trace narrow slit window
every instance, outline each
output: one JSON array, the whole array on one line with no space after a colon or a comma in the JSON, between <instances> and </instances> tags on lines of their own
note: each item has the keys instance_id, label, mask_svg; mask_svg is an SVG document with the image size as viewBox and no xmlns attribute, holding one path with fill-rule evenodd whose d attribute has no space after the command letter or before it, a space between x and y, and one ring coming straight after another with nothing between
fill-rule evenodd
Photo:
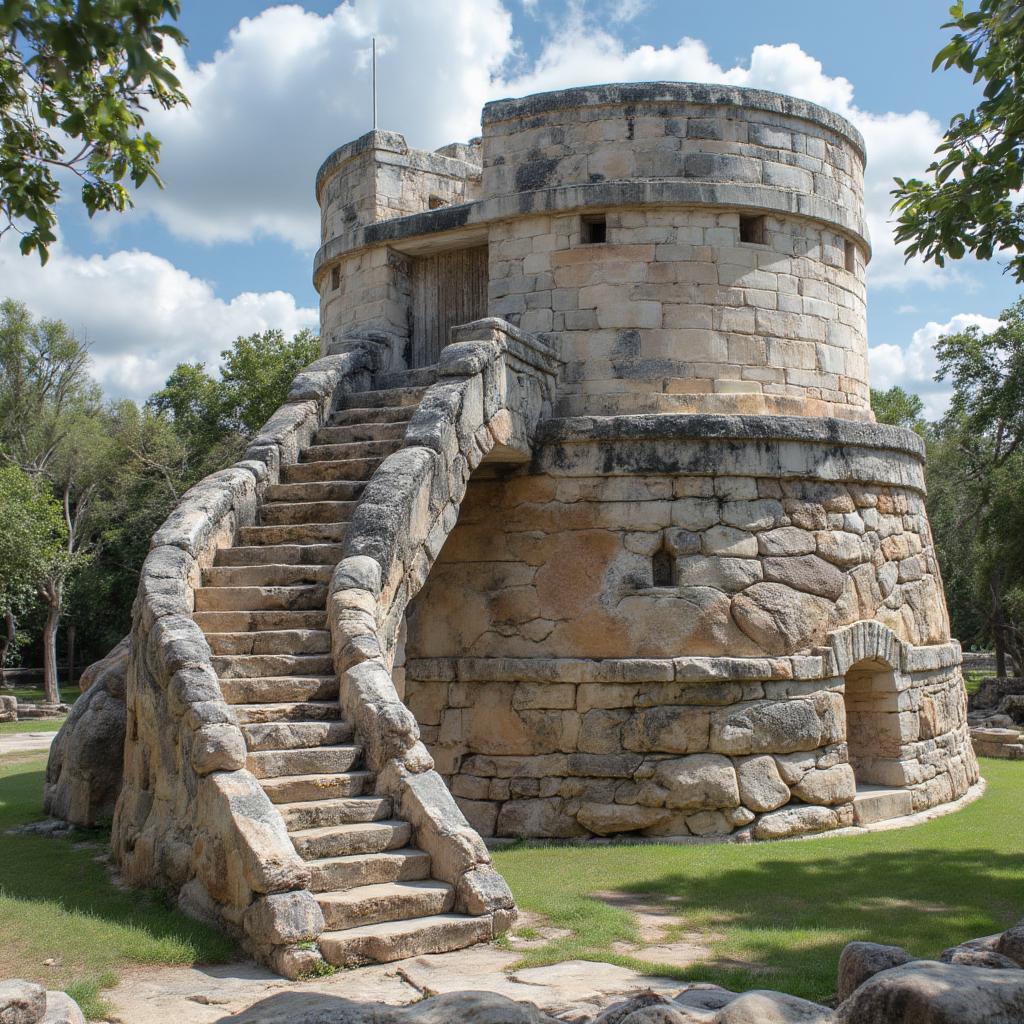
<instances>
[{"instance_id":1,"label":"narrow slit window","mask_svg":"<svg viewBox=\"0 0 1024 1024\"><path fill-rule=\"evenodd\" d=\"M741 215L739 227L740 238L741 242L763 245L767 244L767 230L766 219L765 215L755 216L749 216Z\"/></svg>"},{"instance_id":2,"label":"narrow slit window","mask_svg":"<svg viewBox=\"0 0 1024 1024\"><path fill-rule=\"evenodd\" d=\"M671 552L663 547L654 554L652 561L652 586L657 587L670 587L675 585L675 573L674 558Z\"/></svg>"},{"instance_id":3,"label":"narrow slit window","mask_svg":"<svg viewBox=\"0 0 1024 1024\"><path fill-rule=\"evenodd\" d=\"M853 273L856 269L856 246L852 241L846 240L844 247L844 257L845 269L849 272Z\"/></svg>"},{"instance_id":4,"label":"narrow slit window","mask_svg":"<svg viewBox=\"0 0 1024 1024\"><path fill-rule=\"evenodd\" d=\"M331 286L332 290L338 290L340 286L340 269L338 266L334 266L331 271Z\"/></svg>"},{"instance_id":5,"label":"narrow slit window","mask_svg":"<svg viewBox=\"0 0 1024 1024\"><path fill-rule=\"evenodd\" d=\"M581 241L585 244L592 244L605 243L607 239L607 228L606 217L602 216L584 217L581 224Z\"/></svg>"}]
</instances>

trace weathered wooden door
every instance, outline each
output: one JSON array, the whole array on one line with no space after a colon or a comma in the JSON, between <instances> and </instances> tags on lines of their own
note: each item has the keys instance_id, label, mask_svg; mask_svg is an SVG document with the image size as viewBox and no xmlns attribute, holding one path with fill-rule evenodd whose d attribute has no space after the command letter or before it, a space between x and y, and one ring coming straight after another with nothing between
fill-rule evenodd
<instances>
[{"instance_id":1,"label":"weathered wooden door","mask_svg":"<svg viewBox=\"0 0 1024 1024\"><path fill-rule=\"evenodd\" d=\"M433 366L438 360L441 348L448 343L450 327L485 317L487 313L488 269L488 250L486 245L466 249L452 250L415 258L413 265L413 326L411 367Z\"/></svg>"}]
</instances>

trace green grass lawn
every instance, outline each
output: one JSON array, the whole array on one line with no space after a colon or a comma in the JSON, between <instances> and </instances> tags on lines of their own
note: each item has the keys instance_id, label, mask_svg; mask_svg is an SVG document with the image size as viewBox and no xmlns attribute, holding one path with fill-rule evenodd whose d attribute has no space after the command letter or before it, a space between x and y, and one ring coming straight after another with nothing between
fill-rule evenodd
<instances>
[{"instance_id":1,"label":"green grass lawn","mask_svg":"<svg viewBox=\"0 0 1024 1024\"><path fill-rule=\"evenodd\" d=\"M10 734L29 732L57 732L66 720L66 716L56 719L27 719L14 722L6 722L0 723L0 736Z\"/></svg>"},{"instance_id":2,"label":"green grass lawn","mask_svg":"<svg viewBox=\"0 0 1024 1024\"><path fill-rule=\"evenodd\" d=\"M657 974L714 982L733 989L774 988L822 1002L834 995L837 957L847 941L866 940L903 946L920 957L934 957L951 944L1001 930L1024 916L1024 763L984 760L982 770L990 785L985 796L964 810L912 828L866 835L748 845L555 847L519 846L494 853L495 866L507 879L521 907L545 915L551 926L571 930L572 935L524 952L522 966L535 966L572 958L607 961ZM680 921L673 931L709 935L713 963L677 970L614 953L611 943L637 941L635 916L594 897L592 893L640 893L646 902L662 902Z\"/></svg>"},{"instance_id":3,"label":"green grass lawn","mask_svg":"<svg viewBox=\"0 0 1024 1024\"><path fill-rule=\"evenodd\" d=\"M218 932L168 908L160 895L121 890L112 885L103 856L110 846L107 833L85 834L59 839L6 833L13 826L40 818L45 757L35 756L0 760L0 936L0 977L23 977L72 993L91 1017L102 1013L102 989L115 983L120 970L132 964L184 964L223 961L234 954L232 943ZM52 967L43 961L57 961Z\"/></svg>"}]
</instances>

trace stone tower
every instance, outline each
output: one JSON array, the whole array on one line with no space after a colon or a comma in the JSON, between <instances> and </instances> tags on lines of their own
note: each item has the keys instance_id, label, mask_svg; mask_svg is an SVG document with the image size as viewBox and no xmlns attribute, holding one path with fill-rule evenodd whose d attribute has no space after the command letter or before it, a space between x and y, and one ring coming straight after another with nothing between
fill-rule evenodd
<instances>
[{"instance_id":1,"label":"stone tower","mask_svg":"<svg viewBox=\"0 0 1024 1024\"><path fill-rule=\"evenodd\" d=\"M875 424L869 406L864 276L871 249L863 216L864 140L846 120L814 104L764 91L672 83L584 87L488 104L481 140L428 153L409 150L400 134L375 132L333 153L317 176L324 237L315 272L328 351L370 334L387 350L390 369L431 365L454 324L495 316L550 344L563 362L551 417L541 424L528 465L475 472L454 530L408 616L404 656L405 697L439 769L468 818L486 836L747 834L766 839L906 814L961 797L978 777L965 725L965 696L924 505L923 448L915 434Z\"/></svg>"}]
</instances>

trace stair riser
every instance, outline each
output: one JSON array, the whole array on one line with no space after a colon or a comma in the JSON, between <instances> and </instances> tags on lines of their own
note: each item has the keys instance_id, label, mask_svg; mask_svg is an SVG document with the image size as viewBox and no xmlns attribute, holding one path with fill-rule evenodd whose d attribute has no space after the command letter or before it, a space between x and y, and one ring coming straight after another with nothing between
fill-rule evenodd
<instances>
[{"instance_id":1,"label":"stair riser","mask_svg":"<svg viewBox=\"0 0 1024 1024\"><path fill-rule=\"evenodd\" d=\"M306 447L300 454L300 464L321 463L328 463L336 467L335 478L353 480L368 480L383 460L378 458L362 459L349 458L346 446L324 445Z\"/></svg>"},{"instance_id":2,"label":"stair riser","mask_svg":"<svg viewBox=\"0 0 1024 1024\"><path fill-rule=\"evenodd\" d=\"M272 654L249 655L213 656L212 665L220 680L225 681L229 680L258 678L262 679L279 676L315 676L328 675L333 672L333 662L331 654L320 654L298 655Z\"/></svg>"},{"instance_id":3,"label":"stair riser","mask_svg":"<svg viewBox=\"0 0 1024 1024\"><path fill-rule=\"evenodd\" d=\"M416 410L416 406L381 406L373 408L357 408L336 410L331 416L328 425L332 427L355 426L354 425L407 423Z\"/></svg>"},{"instance_id":4,"label":"stair riser","mask_svg":"<svg viewBox=\"0 0 1024 1024\"><path fill-rule=\"evenodd\" d=\"M317 776L306 778L281 778L264 780L261 784L272 803L281 804L309 801L333 799L362 795L372 788L373 776L368 772L357 771L348 773Z\"/></svg>"},{"instance_id":5,"label":"stair riser","mask_svg":"<svg viewBox=\"0 0 1024 1024\"><path fill-rule=\"evenodd\" d=\"M282 610L322 610L326 605L327 587L323 585L288 587L218 587L210 588L202 587L194 590L196 611L235 611Z\"/></svg>"},{"instance_id":6,"label":"stair riser","mask_svg":"<svg viewBox=\"0 0 1024 1024\"><path fill-rule=\"evenodd\" d=\"M360 488L359 494L365 489L366 479L353 477L347 463L342 461L314 461L294 463L281 470L281 481L287 485L309 483L348 483Z\"/></svg>"},{"instance_id":7,"label":"stair riser","mask_svg":"<svg viewBox=\"0 0 1024 1024\"><path fill-rule=\"evenodd\" d=\"M330 543L339 544L345 539L346 523L337 523L285 525L265 525L241 528L239 532L239 543L248 546L310 544Z\"/></svg>"},{"instance_id":8,"label":"stair riser","mask_svg":"<svg viewBox=\"0 0 1024 1024\"><path fill-rule=\"evenodd\" d=\"M350 742L353 734L350 724L340 721L309 722L293 721L277 721L279 722L243 724L242 731L249 751L296 749Z\"/></svg>"},{"instance_id":9,"label":"stair riser","mask_svg":"<svg viewBox=\"0 0 1024 1024\"><path fill-rule=\"evenodd\" d=\"M300 724L330 723L339 720L341 716L340 707L336 699L329 699L319 702L299 701L301 702L233 705L233 712L239 724L244 727L249 726L286 723Z\"/></svg>"},{"instance_id":10,"label":"stair riser","mask_svg":"<svg viewBox=\"0 0 1024 1024\"><path fill-rule=\"evenodd\" d=\"M234 611L196 612L193 616L194 620L204 632L211 634L218 633L223 634L249 632L265 630L273 631L284 630L314 630L323 631L326 626L326 613L321 609L298 611Z\"/></svg>"},{"instance_id":11,"label":"stair riser","mask_svg":"<svg viewBox=\"0 0 1024 1024\"><path fill-rule=\"evenodd\" d=\"M307 860L381 852L402 847L408 844L411 834L411 826L403 822L393 826L368 826L364 829L356 829L305 837L292 835L292 842L298 854Z\"/></svg>"},{"instance_id":12,"label":"stair riser","mask_svg":"<svg viewBox=\"0 0 1024 1024\"><path fill-rule=\"evenodd\" d=\"M391 799L378 797L365 797L345 800L302 803L288 807L279 808L287 830L297 830L347 824L367 823L386 819L391 816Z\"/></svg>"},{"instance_id":13,"label":"stair riser","mask_svg":"<svg viewBox=\"0 0 1024 1024\"><path fill-rule=\"evenodd\" d=\"M426 388L437 382L438 368L436 364L435 365L391 372L382 374L376 377L368 390L377 391L392 390L398 388Z\"/></svg>"},{"instance_id":14,"label":"stair riser","mask_svg":"<svg viewBox=\"0 0 1024 1024\"><path fill-rule=\"evenodd\" d=\"M403 438L397 438L381 441L367 441L333 440L331 436L321 436L326 432L334 431L338 429L329 427L319 430L312 443L312 447L326 447L338 452L337 458L347 460L382 459L403 447Z\"/></svg>"},{"instance_id":15,"label":"stair riser","mask_svg":"<svg viewBox=\"0 0 1024 1024\"><path fill-rule=\"evenodd\" d=\"M343 404L344 410L363 410L372 408L412 406L418 405L426 391L426 387L412 387L410 388L394 388L385 390L354 392L346 395Z\"/></svg>"},{"instance_id":16,"label":"stair riser","mask_svg":"<svg viewBox=\"0 0 1024 1024\"><path fill-rule=\"evenodd\" d=\"M365 487L364 483L348 481L328 481L297 483L283 483L268 487L265 493L264 500L268 502L351 501L357 500Z\"/></svg>"},{"instance_id":17,"label":"stair riser","mask_svg":"<svg viewBox=\"0 0 1024 1024\"><path fill-rule=\"evenodd\" d=\"M246 766L255 777L259 779L290 775L304 775L346 772L357 766L361 756L360 748L353 746L341 746L294 750L252 752L247 758Z\"/></svg>"},{"instance_id":18,"label":"stair riser","mask_svg":"<svg viewBox=\"0 0 1024 1024\"><path fill-rule=\"evenodd\" d=\"M203 585L209 587L243 587L294 586L304 584L329 583L333 570L333 565L256 565L233 567L210 567L203 571Z\"/></svg>"},{"instance_id":19,"label":"stair riser","mask_svg":"<svg viewBox=\"0 0 1024 1024\"><path fill-rule=\"evenodd\" d=\"M275 678L249 679L225 679L220 681L220 687L225 700L228 704L262 704L338 700L339 686L337 679L333 676L316 679L302 679L282 676Z\"/></svg>"},{"instance_id":20,"label":"stair riser","mask_svg":"<svg viewBox=\"0 0 1024 1024\"><path fill-rule=\"evenodd\" d=\"M300 502L269 504L262 506L259 513L261 525L268 526L304 525L316 523L325 524L348 523L357 502L327 502Z\"/></svg>"},{"instance_id":21,"label":"stair riser","mask_svg":"<svg viewBox=\"0 0 1024 1024\"><path fill-rule=\"evenodd\" d=\"M319 899L327 930L342 930L387 922L412 919L450 911L454 901L454 892L448 887L430 888L422 890L409 890L402 894L384 898L337 902L324 897Z\"/></svg>"},{"instance_id":22,"label":"stair riser","mask_svg":"<svg viewBox=\"0 0 1024 1024\"><path fill-rule=\"evenodd\" d=\"M353 424L346 426L330 426L321 428L314 437L317 444L341 444L361 442L402 441L408 424L404 421L397 423L381 423Z\"/></svg>"},{"instance_id":23,"label":"stair riser","mask_svg":"<svg viewBox=\"0 0 1024 1024\"><path fill-rule=\"evenodd\" d=\"M431 863L429 855L419 849L338 859L331 859L310 863L312 874L310 892L325 892L351 889L361 886L393 882L422 880L429 877Z\"/></svg>"},{"instance_id":24,"label":"stair riser","mask_svg":"<svg viewBox=\"0 0 1024 1024\"><path fill-rule=\"evenodd\" d=\"M286 544L236 547L218 549L215 558L215 566L234 567L264 565L325 565L334 566L342 559L344 549L342 544Z\"/></svg>"},{"instance_id":25,"label":"stair riser","mask_svg":"<svg viewBox=\"0 0 1024 1024\"><path fill-rule=\"evenodd\" d=\"M214 655L318 654L329 653L331 648L331 634L325 630L269 630L263 631L216 633L207 633L206 639Z\"/></svg>"},{"instance_id":26,"label":"stair riser","mask_svg":"<svg viewBox=\"0 0 1024 1024\"><path fill-rule=\"evenodd\" d=\"M492 936L492 926L489 916L476 918L470 917L447 920L442 924L425 923L406 934L361 936L357 934L346 936L344 932L324 933L319 940L320 951L328 962L338 966L351 966L369 962L390 962L424 954L447 952L490 940Z\"/></svg>"}]
</instances>

